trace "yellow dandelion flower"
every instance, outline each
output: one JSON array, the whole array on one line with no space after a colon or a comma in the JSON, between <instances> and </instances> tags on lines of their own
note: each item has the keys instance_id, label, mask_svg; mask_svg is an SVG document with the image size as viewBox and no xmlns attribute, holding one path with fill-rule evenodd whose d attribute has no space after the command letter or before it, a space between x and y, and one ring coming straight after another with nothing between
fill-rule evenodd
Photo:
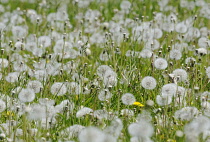
<instances>
[{"instance_id":1,"label":"yellow dandelion flower","mask_svg":"<svg viewBox=\"0 0 210 142\"><path fill-rule=\"evenodd\" d=\"M172 139L168 139L167 142L176 142L176 140Z\"/></svg>"},{"instance_id":2,"label":"yellow dandelion flower","mask_svg":"<svg viewBox=\"0 0 210 142\"><path fill-rule=\"evenodd\" d=\"M79 96L77 95L75 95L76 100L80 99L79 98Z\"/></svg>"},{"instance_id":3,"label":"yellow dandelion flower","mask_svg":"<svg viewBox=\"0 0 210 142\"><path fill-rule=\"evenodd\" d=\"M139 102L135 102L132 104L138 106L143 107L144 105Z\"/></svg>"},{"instance_id":4,"label":"yellow dandelion flower","mask_svg":"<svg viewBox=\"0 0 210 142\"><path fill-rule=\"evenodd\" d=\"M14 113L11 111L6 111L3 115L7 117L10 116L14 116Z\"/></svg>"}]
</instances>

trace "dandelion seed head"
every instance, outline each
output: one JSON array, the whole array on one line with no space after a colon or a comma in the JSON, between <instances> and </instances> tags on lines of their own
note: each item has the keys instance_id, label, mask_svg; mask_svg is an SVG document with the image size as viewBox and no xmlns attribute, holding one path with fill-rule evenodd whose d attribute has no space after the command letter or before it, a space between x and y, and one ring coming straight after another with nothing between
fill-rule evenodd
<instances>
[{"instance_id":1,"label":"dandelion seed head","mask_svg":"<svg viewBox=\"0 0 210 142\"><path fill-rule=\"evenodd\" d=\"M81 93L81 85L76 82L68 82L66 83L65 83L67 87L69 93L73 95L77 95Z\"/></svg>"},{"instance_id":2,"label":"dandelion seed head","mask_svg":"<svg viewBox=\"0 0 210 142\"><path fill-rule=\"evenodd\" d=\"M195 55L203 56L207 54L207 49L205 48L199 48L195 50Z\"/></svg>"},{"instance_id":3,"label":"dandelion seed head","mask_svg":"<svg viewBox=\"0 0 210 142\"><path fill-rule=\"evenodd\" d=\"M210 45L210 40L209 39L205 37L201 37L200 39L199 37L198 44L200 48L208 48Z\"/></svg>"},{"instance_id":4,"label":"dandelion seed head","mask_svg":"<svg viewBox=\"0 0 210 142\"><path fill-rule=\"evenodd\" d=\"M143 58L148 58L152 57L152 51L149 49L144 49L140 52L140 56Z\"/></svg>"},{"instance_id":5,"label":"dandelion seed head","mask_svg":"<svg viewBox=\"0 0 210 142\"><path fill-rule=\"evenodd\" d=\"M168 83L170 84L166 84L162 87L161 92L163 95L171 96L175 96L177 89L177 85L173 83Z\"/></svg>"},{"instance_id":6,"label":"dandelion seed head","mask_svg":"<svg viewBox=\"0 0 210 142\"><path fill-rule=\"evenodd\" d=\"M38 101L39 99L39 104L43 105L44 106L48 106L49 107L54 105L55 104L55 100L53 100L46 98L39 98Z\"/></svg>"},{"instance_id":7,"label":"dandelion seed head","mask_svg":"<svg viewBox=\"0 0 210 142\"><path fill-rule=\"evenodd\" d=\"M64 113L62 112L67 111L72 112L75 106L75 104L71 101L67 100L63 100L62 102L54 107L55 111L55 112L60 113Z\"/></svg>"},{"instance_id":8,"label":"dandelion seed head","mask_svg":"<svg viewBox=\"0 0 210 142\"><path fill-rule=\"evenodd\" d=\"M150 107L154 106L154 101L152 100L147 100L146 103L147 106L152 106Z\"/></svg>"},{"instance_id":9,"label":"dandelion seed head","mask_svg":"<svg viewBox=\"0 0 210 142\"><path fill-rule=\"evenodd\" d=\"M134 116L134 111L129 109L122 109L120 114L123 116L130 117Z\"/></svg>"},{"instance_id":10,"label":"dandelion seed head","mask_svg":"<svg viewBox=\"0 0 210 142\"><path fill-rule=\"evenodd\" d=\"M123 124L121 119L117 118L113 119L110 125L111 126L106 127L104 130L105 133L111 135L117 139L120 135L123 128Z\"/></svg>"},{"instance_id":11,"label":"dandelion seed head","mask_svg":"<svg viewBox=\"0 0 210 142\"><path fill-rule=\"evenodd\" d=\"M157 39L161 38L163 34L162 30L158 28L154 28L156 29L152 29L152 32L154 32L154 38Z\"/></svg>"},{"instance_id":12,"label":"dandelion seed head","mask_svg":"<svg viewBox=\"0 0 210 142\"><path fill-rule=\"evenodd\" d=\"M27 71L28 70L28 66L23 62L13 62L13 67L16 72L20 72Z\"/></svg>"},{"instance_id":13,"label":"dandelion seed head","mask_svg":"<svg viewBox=\"0 0 210 142\"><path fill-rule=\"evenodd\" d=\"M210 128L210 119L208 117L204 116L200 115L202 116L199 116L194 119L189 123L184 126L184 132L187 140L189 140L187 141L191 140L195 141L191 138L195 138L193 139L198 140L198 136L202 133L203 133L209 130Z\"/></svg>"},{"instance_id":14,"label":"dandelion seed head","mask_svg":"<svg viewBox=\"0 0 210 142\"><path fill-rule=\"evenodd\" d=\"M125 55L128 57L140 57L140 52L128 50Z\"/></svg>"},{"instance_id":15,"label":"dandelion seed head","mask_svg":"<svg viewBox=\"0 0 210 142\"><path fill-rule=\"evenodd\" d=\"M27 89L28 88L32 89L35 93L39 93L43 87L42 83L40 81L34 80L33 81L29 81L27 85Z\"/></svg>"},{"instance_id":16,"label":"dandelion seed head","mask_svg":"<svg viewBox=\"0 0 210 142\"><path fill-rule=\"evenodd\" d=\"M76 124L74 125L73 125L69 127L62 131L61 130L61 134L64 134L68 136L68 138L74 138L78 137L79 133L84 129L85 129L85 127L81 125Z\"/></svg>"},{"instance_id":17,"label":"dandelion seed head","mask_svg":"<svg viewBox=\"0 0 210 142\"><path fill-rule=\"evenodd\" d=\"M188 73L183 69L176 69L171 73L175 75L175 77L179 77L180 78L176 81L181 82L186 81L188 77Z\"/></svg>"},{"instance_id":18,"label":"dandelion seed head","mask_svg":"<svg viewBox=\"0 0 210 142\"><path fill-rule=\"evenodd\" d=\"M6 59L2 58L0 58L0 71L3 67L4 68L8 67L9 63L10 62Z\"/></svg>"},{"instance_id":19,"label":"dandelion seed head","mask_svg":"<svg viewBox=\"0 0 210 142\"><path fill-rule=\"evenodd\" d=\"M98 76L103 77L106 71L109 70L113 70L107 65L102 65L97 68L97 72Z\"/></svg>"},{"instance_id":20,"label":"dandelion seed head","mask_svg":"<svg viewBox=\"0 0 210 142\"><path fill-rule=\"evenodd\" d=\"M204 108L204 115L208 117L210 117L210 108L206 108L205 110Z\"/></svg>"},{"instance_id":21,"label":"dandelion seed head","mask_svg":"<svg viewBox=\"0 0 210 142\"><path fill-rule=\"evenodd\" d=\"M25 44L19 41L17 41L14 46L16 51L20 51L24 49L25 45Z\"/></svg>"},{"instance_id":22,"label":"dandelion seed head","mask_svg":"<svg viewBox=\"0 0 210 142\"><path fill-rule=\"evenodd\" d=\"M80 118L78 117L83 117L85 115L94 113L93 112L93 110L92 109L87 107L85 107L81 108L78 112L77 110L76 117Z\"/></svg>"},{"instance_id":23,"label":"dandelion seed head","mask_svg":"<svg viewBox=\"0 0 210 142\"><path fill-rule=\"evenodd\" d=\"M174 49L170 51L170 58L176 60L177 60L181 59L182 55L181 51L176 49Z\"/></svg>"},{"instance_id":24,"label":"dandelion seed head","mask_svg":"<svg viewBox=\"0 0 210 142\"><path fill-rule=\"evenodd\" d=\"M158 105L163 106L171 104L172 100L172 96L166 96L168 95L161 96L163 95L157 95L156 100L156 101Z\"/></svg>"},{"instance_id":25,"label":"dandelion seed head","mask_svg":"<svg viewBox=\"0 0 210 142\"><path fill-rule=\"evenodd\" d=\"M46 70L42 69L40 70L36 70L33 72L33 76L38 80L41 81L45 80L44 81L46 80L48 76Z\"/></svg>"},{"instance_id":26,"label":"dandelion seed head","mask_svg":"<svg viewBox=\"0 0 210 142\"><path fill-rule=\"evenodd\" d=\"M189 65L190 66L194 66L195 63L196 65L196 59L192 57L189 57L185 59L185 64Z\"/></svg>"},{"instance_id":27,"label":"dandelion seed head","mask_svg":"<svg viewBox=\"0 0 210 142\"><path fill-rule=\"evenodd\" d=\"M120 7L122 10L126 10L125 11L130 9L131 5L131 3L129 1L125 0L121 2Z\"/></svg>"},{"instance_id":28,"label":"dandelion seed head","mask_svg":"<svg viewBox=\"0 0 210 142\"><path fill-rule=\"evenodd\" d=\"M208 91L204 91L206 92L203 92L200 96L201 101L206 100L204 101L209 101L210 99L210 92Z\"/></svg>"},{"instance_id":29,"label":"dandelion seed head","mask_svg":"<svg viewBox=\"0 0 210 142\"><path fill-rule=\"evenodd\" d=\"M31 108L29 112L28 110L28 115L27 115L30 120L41 120L42 118L46 118L47 114L46 113L46 107L39 104L34 104L29 108Z\"/></svg>"},{"instance_id":30,"label":"dandelion seed head","mask_svg":"<svg viewBox=\"0 0 210 142\"><path fill-rule=\"evenodd\" d=\"M108 112L105 110L96 110L93 112L93 116L98 119L100 120L105 119L105 120L108 119Z\"/></svg>"},{"instance_id":31,"label":"dandelion seed head","mask_svg":"<svg viewBox=\"0 0 210 142\"><path fill-rule=\"evenodd\" d=\"M61 96L65 94L67 92L67 88L65 84L61 82L57 82L52 85L50 90L53 95Z\"/></svg>"},{"instance_id":32,"label":"dandelion seed head","mask_svg":"<svg viewBox=\"0 0 210 142\"><path fill-rule=\"evenodd\" d=\"M110 99L113 95L109 90L105 89L104 89L100 91L98 95L98 99L101 101L104 101Z\"/></svg>"},{"instance_id":33,"label":"dandelion seed head","mask_svg":"<svg viewBox=\"0 0 210 142\"><path fill-rule=\"evenodd\" d=\"M106 136L102 131L95 127L86 127L86 128L82 130L79 134L79 141L82 142L104 142L104 141L106 138Z\"/></svg>"},{"instance_id":34,"label":"dandelion seed head","mask_svg":"<svg viewBox=\"0 0 210 142\"><path fill-rule=\"evenodd\" d=\"M107 87L112 87L117 85L117 80L118 82L117 77L117 76L116 72L115 72L111 70L107 70L104 75L103 78L104 85Z\"/></svg>"},{"instance_id":35,"label":"dandelion seed head","mask_svg":"<svg viewBox=\"0 0 210 142\"><path fill-rule=\"evenodd\" d=\"M121 99L123 103L123 104L128 105L132 105L136 100L133 94L129 93L126 93L122 95Z\"/></svg>"},{"instance_id":36,"label":"dandelion seed head","mask_svg":"<svg viewBox=\"0 0 210 142\"><path fill-rule=\"evenodd\" d=\"M167 59L161 58L157 58L154 62L154 64L155 68L156 68L160 70L166 69L168 65L167 61L165 60Z\"/></svg>"},{"instance_id":37,"label":"dandelion seed head","mask_svg":"<svg viewBox=\"0 0 210 142\"><path fill-rule=\"evenodd\" d=\"M6 103L2 100L0 98L0 112L3 112L6 108Z\"/></svg>"},{"instance_id":38,"label":"dandelion seed head","mask_svg":"<svg viewBox=\"0 0 210 142\"><path fill-rule=\"evenodd\" d=\"M18 81L19 76L19 72L12 72L8 74L5 78L7 82L13 83Z\"/></svg>"},{"instance_id":39,"label":"dandelion seed head","mask_svg":"<svg viewBox=\"0 0 210 142\"><path fill-rule=\"evenodd\" d=\"M13 26L12 28L12 32L14 37L17 38L25 37L28 31L26 27L20 26Z\"/></svg>"},{"instance_id":40,"label":"dandelion seed head","mask_svg":"<svg viewBox=\"0 0 210 142\"><path fill-rule=\"evenodd\" d=\"M179 130L176 131L176 136L179 137L183 137L184 135L183 131Z\"/></svg>"},{"instance_id":41,"label":"dandelion seed head","mask_svg":"<svg viewBox=\"0 0 210 142\"><path fill-rule=\"evenodd\" d=\"M154 32L150 32L152 31L148 29L150 28L145 28L143 32L142 38L144 42L148 42L152 43L149 41L152 41L154 36ZM145 26L147 26L146 24ZM149 25L148 24L148 26L149 26Z\"/></svg>"},{"instance_id":42,"label":"dandelion seed head","mask_svg":"<svg viewBox=\"0 0 210 142\"><path fill-rule=\"evenodd\" d=\"M161 27L164 31L169 32L175 31L174 30L175 25L174 27L175 24L170 22L165 22L164 24L163 22Z\"/></svg>"},{"instance_id":43,"label":"dandelion seed head","mask_svg":"<svg viewBox=\"0 0 210 142\"><path fill-rule=\"evenodd\" d=\"M206 68L206 74L209 79L210 77L210 66Z\"/></svg>"},{"instance_id":44,"label":"dandelion seed head","mask_svg":"<svg viewBox=\"0 0 210 142\"><path fill-rule=\"evenodd\" d=\"M33 90L29 88L25 88L27 89L22 89L19 94L18 97L21 102L32 102L35 98L35 94Z\"/></svg>"},{"instance_id":45,"label":"dandelion seed head","mask_svg":"<svg viewBox=\"0 0 210 142\"><path fill-rule=\"evenodd\" d=\"M60 71L61 63L56 62L52 63L53 62L46 64L45 67L46 72L48 75L52 75L53 76L58 75L58 74Z\"/></svg>"},{"instance_id":46,"label":"dandelion seed head","mask_svg":"<svg viewBox=\"0 0 210 142\"><path fill-rule=\"evenodd\" d=\"M159 49L160 45L159 41L155 39L154 40L150 40L146 42L145 49L150 49L152 51Z\"/></svg>"},{"instance_id":47,"label":"dandelion seed head","mask_svg":"<svg viewBox=\"0 0 210 142\"><path fill-rule=\"evenodd\" d=\"M152 117L150 112L145 110L141 110L143 111L141 113L137 115L136 119L139 123L141 120L148 120L146 121L150 122L152 121Z\"/></svg>"},{"instance_id":48,"label":"dandelion seed head","mask_svg":"<svg viewBox=\"0 0 210 142\"><path fill-rule=\"evenodd\" d=\"M143 88L151 90L155 88L157 84L156 81L157 80L153 77L151 76L147 76L143 78L141 82L141 84Z\"/></svg>"},{"instance_id":49,"label":"dandelion seed head","mask_svg":"<svg viewBox=\"0 0 210 142\"><path fill-rule=\"evenodd\" d=\"M99 45L104 43L105 41L105 37L100 33L93 33L91 37L90 38L90 43ZM103 55L100 55L100 57L101 59ZM106 56L105 54L104 56Z\"/></svg>"},{"instance_id":50,"label":"dandelion seed head","mask_svg":"<svg viewBox=\"0 0 210 142\"><path fill-rule=\"evenodd\" d=\"M202 100L201 103L201 107L205 109L210 109L210 103L208 101Z\"/></svg>"},{"instance_id":51,"label":"dandelion seed head","mask_svg":"<svg viewBox=\"0 0 210 142\"><path fill-rule=\"evenodd\" d=\"M182 22L180 23L178 23L175 28L176 32L181 33L186 33L188 29L186 25Z\"/></svg>"},{"instance_id":52,"label":"dandelion seed head","mask_svg":"<svg viewBox=\"0 0 210 142\"><path fill-rule=\"evenodd\" d=\"M176 111L174 115L175 118L178 119L183 120L181 121L185 120L189 121L196 117L197 116L199 112L197 108L193 107L185 107L181 109Z\"/></svg>"},{"instance_id":53,"label":"dandelion seed head","mask_svg":"<svg viewBox=\"0 0 210 142\"><path fill-rule=\"evenodd\" d=\"M38 39L38 45L43 47L44 48L49 47L51 44L51 40L49 36L40 36Z\"/></svg>"},{"instance_id":54,"label":"dandelion seed head","mask_svg":"<svg viewBox=\"0 0 210 142\"><path fill-rule=\"evenodd\" d=\"M141 120L137 123L133 123L128 126L128 132L129 132L131 136L136 137L144 138L146 137L150 137L152 136L154 132L154 128L153 127L150 123L150 122L147 121L143 119Z\"/></svg>"},{"instance_id":55,"label":"dandelion seed head","mask_svg":"<svg viewBox=\"0 0 210 142\"><path fill-rule=\"evenodd\" d=\"M99 57L101 61L108 61L110 58L110 54L108 52L104 51L102 51Z\"/></svg>"},{"instance_id":56,"label":"dandelion seed head","mask_svg":"<svg viewBox=\"0 0 210 142\"><path fill-rule=\"evenodd\" d=\"M208 28L207 27L203 27L201 28L200 29L201 37L207 37L208 33Z\"/></svg>"}]
</instances>

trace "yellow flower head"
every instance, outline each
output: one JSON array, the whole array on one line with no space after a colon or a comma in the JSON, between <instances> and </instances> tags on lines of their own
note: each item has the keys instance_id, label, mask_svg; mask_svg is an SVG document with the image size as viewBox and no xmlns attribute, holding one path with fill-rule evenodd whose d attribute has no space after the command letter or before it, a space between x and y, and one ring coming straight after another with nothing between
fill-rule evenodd
<instances>
[{"instance_id":1,"label":"yellow flower head","mask_svg":"<svg viewBox=\"0 0 210 142\"><path fill-rule=\"evenodd\" d=\"M143 107L144 105L139 102L135 102L132 104L138 106Z\"/></svg>"},{"instance_id":2,"label":"yellow flower head","mask_svg":"<svg viewBox=\"0 0 210 142\"><path fill-rule=\"evenodd\" d=\"M14 116L14 113L11 111L6 111L1 114L6 117L10 116Z\"/></svg>"},{"instance_id":3,"label":"yellow flower head","mask_svg":"<svg viewBox=\"0 0 210 142\"><path fill-rule=\"evenodd\" d=\"M172 139L168 139L167 142L176 142L176 140Z\"/></svg>"}]
</instances>

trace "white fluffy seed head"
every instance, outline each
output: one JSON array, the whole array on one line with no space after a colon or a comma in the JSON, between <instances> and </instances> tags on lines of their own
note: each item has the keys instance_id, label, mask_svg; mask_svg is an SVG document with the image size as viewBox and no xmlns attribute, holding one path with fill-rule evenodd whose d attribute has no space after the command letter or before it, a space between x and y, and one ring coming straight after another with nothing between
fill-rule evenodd
<instances>
[{"instance_id":1,"label":"white fluffy seed head","mask_svg":"<svg viewBox=\"0 0 210 142\"><path fill-rule=\"evenodd\" d=\"M120 7L122 10L129 10L131 6L131 3L129 1L125 0L121 2Z\"/></svg>"},{"instance_id":2,"label":"white fluffy seed head","mask_svg":"<svg viewBox=\"0 0 210 142\"><path fill-rule=\"evenodd\" d=\"M3 112L6 108L6 103L2 100L0 98L0 112Z\"/></svg>"},{"instance_id":3,"label":"white fluffy seed head","mask_svg":"<svg viewBox=\"0 0 210 142\"><path fill-rule=\"evenodd\" d=\"M73 125L69 127L62 131L61 130L61 134L66 136L71 139L71 138L75 138L78 137L79 134L85 127L81 125L76 124L74 125Z\"/></svg>"},{"instance_id":4,"label":"white fluffy seed head","mask_svg":"<svg viewBox=\"0 0 210 142\"><path fill-rule=\"evenodd\" d=\"M177 24L175 28L176 32L180 33L184 33L187 32L187 26L182 22L181 22Z\"/></svg>"},{"instance_id":5,"label":"white fluffy seed head","mask_svg":"<svg viewBox=\"0 0 210 142\"><path fill-rule=\"evenodd\" d=\"M156 81L156 79L154 77L150 76L146 76L146 78L145 76L141 82L141 84L143 88L151 90L155 88L157 84Z\"/></svg>"},{"instance_id":6,"label":"white fluffy seed head","mask_svg":"<svg viewBox=\"0 0 210 142\"><path fill-rule=\"evenodd\" d=\"M136 100L133 94L129 93L125 93L125 95L124 93L121 99L123 103L123 104L128 105L132 105Z\"/></svg>"},{"instance_id":7,"label":"white fluffy seed head","mask_svg":"<svg viewBox=\"0 0 210 142\"><path fill-rule=\"evenodd\" d=\"M143 58L150 58L152 55L152 51L149 49L145 49L147 48L143 49L140 53L140 56Z\"/></svg>"},{"instance_id":8,"label":"white fluffy seed head","mask_svg":"<svg viewBox=\"0 0 210 142\"><path fill-rule=\"evenodd\" d=\"M50 46L51 44L51 38L48 36L40 36L38 39L38 45L45 48Z\"/></svg>"},{"instance_id":9,"label":"white fluffy seed head","mask_svg":"<svg viewBox=\"0 0 210 142\"><path fill-rule=\"evenodd\" d=\"M72 95L77 95L81 93L81 88L80 84L79 84L76 82L69 82L67 83L66 84L66 85L68 89L68 93L70 93Z\"/></svg>"},{"instance_id":10,"label":"white fluffy seed head","mask_svg":"<svg viewBox=\"0 0 210 142\"><path fill-rule=\"evenodd\" d=\"M160 70L166 69L168 65L167 61L165 60L167 59L161 58L157 58L154 62L154 64L155 68L156 68Z\"/></svg>"},{"instance_id":11,"label":"white fluffy seed head","mask_svg":"<svg viewBox=\"0 0 210 142\"><path fill-rule=\"evenodd\" d=\"M0 59L0 68L4 68L8 66L9 65L9 61L7 59L1 58Z\"/></svg>"},{"instance_id":12,"label":"white fluffy seed head","mask_svg":"<svg viewBox=\"0 0 210 142\"><path fill-rule=\"evenodd\" d=\"M178 60L181 59L182 55L181 51L176 49L174 49L170 51L170 59Z\"/></svg>"},{"instance_id":13,"label":"white fluffy seed head","mask_svg":"<svg viewBox=\"0 0 210 142\"><path fill-rule=\"evenodd\" d=\"M157 104L161 106L169 105L172 101L172 96L166 96L168 95L161 96L163 95L157 95L156 100Z\"/></svg>"},{"instance_id":14,"label":"white fluffy seed head","mask_svg":"<svg viewBox=\"0 0 210 142\"><path fill-rule=\"evenodd\" d=\"M65 84L61 82L58 82L54 83L51 87L51 93L54 95L60 96L64 95L67 91L67 88Z\"/></svg>"},{"instance_id":15,"label":"white fluffy seed head","mask_svg":"<svg viewBox=\"0 0 210 142\"><path fill-rule=\"evenodd\" d=\"M28 88L32 89L35 93L39 93L41 90L42 87L43 89L43 86L41 82L36 80L32 80L34 81L29 81L27 85Z\"/></svg>"},{"instance_id":16,"label":"white fluffy seed head","mask_svg":"<svg viewBox=\"0 0 210 142\"><path fill-rule=\"evenodd\" d=\"M116 72L115 72L111 70L107 70L104 75L103 78L104 85L107 87L112 87L117 85L117 76Z\"/></svg>"},{"instance_id":17,"label":"white fluffy seed head","mask_svg":"<svg viewBox=\"0 0 210 142\"><path fill-rule=\"evenodd\" d=\"M42 118L46 118L47 114L46 115L47 110L46 112L46 107L39 104L33 104L30 108L30 110L28 112L28 118L31 120L41 120Z\"/></svg>"},{"instance_id":18,"label":"white fluffy seed head","mask_svg":"<svg viewBox=\"0 0 210 142\"><path fill-rule=\"evenodd\" d=\"M188 76L187 72L183 69L176 69L171 73L175 75L175 77L176 77L180 78L176 81L181 82L186 81Z\"/></svg>"},{"instance_id":19,"label":"white fluffy seed head","mask_svg":"<svg viewBox=\"0 0 210 142\"><path fill-rule=\"evenodd\" d=\"M206 67L206 74L209 79L210 77L210 65L207 69Z\"/></svg>"},{"instance_id":20,"label":"white fluffy seed head","mask_svg":"<svg viewBox=\"0 0 210 142\"><path fill-rule=\"evenodd\" d=\"M19 94L18 97L21 102L32 102L35 98L35 94L33 90L29 88L25 88L27 89L22 89Z\"/></svg>"},{"instance_id":21,"label":"white fluffy seed head","mask_svg":"<svg viewBox=\"0 0 210 142\"><path fill-rule=\"evenodd\" d=\"M103 77L106 71L109 70L113 70L107 65L102 65L97 68L97 73L99 77Z\"/></svg>"},{"instance_id":22,"label":"white fluffy seed head","mask_svg":"<svg viewBox=\"0 0 210 142\"><path fill-rule=\"evenodd\" d=\"M204 116L200 115L202 116L199 116L194 119L189 123L185 125L184 130L185 135L187 139L190 139L193 135L196 138L198 138L199 135L204 132L208 131L210 128L210 119L208 117Z\"/></svg>"},{"instance_id":23,"label":"white fluffy seed head","mask_svg":"<svg viewBox=\"0 0 210 142\"><path fill-rule=\"evenodd\" d=\"M81 108L78 112L77 110L76 117L79 117L77 118L82 117L85 115L90 114L94 111L92 109L87 107L85 107Z\"/></svg>"},{"instance_id":24,"label":"white fluffy seed head","mask_svg":"<svg viewBox=\"0 0 210 142\"><path fill-rule=\"evenodd\" d=\"M113 95L109 90L105 89L104 89L100 91L98 95L98 99L101 101L104 101L110 99Z\"/></svg>"},{"instance_id":25,"label":"white fluffy seed head","mask_svg":"<svg viewBox=\"0 0 210 142\"><path fill-rule=\"evenodd\" d=\"M79 141L82 142L104 142L104 141L106 137L106 136L102 131L95 127L88 127L84 129L80 132L79 137Z\"/></svg>"},{"instance_id":26,"label":"white fluffy seed head","mask_svg":"<svg viewBox=\"0 0 210 142\"><path fill-rule=\"evenodd\" d=\"M114 121L113 119L110 125L111 126L106 127L104 130L105 133L113 136L116 138L118 138L120 135L123 128L123 124L121 119L117 118L114 119Z\"/></svg>"},{"instance_id":27,"label":"white fluffy seed head","mask_svg":"<svg viewBox=\"0 0 210 142\"><path fill-rule=\"evenodd\" d=\"M177 85L173 83L168 83L170 84L166 84L162 87L161 92L162 95L173 96L177 95L176 94L177 89Z\"/></svg>"},{"instance_id":28,"label":"white fluffy seed head","mask_svg":"<svg viewBox=\"0 0 210 142\"><path fill-rule=\"evenodd\" d=\"M147 121L143 119L141 120L137 123L133 123L128 126L128 132L129 132L131 136L136 137L144 138L147 137L151 137L153 135L154 131L154 129L150 122Z\"/></svg>"},{"instance_id":29,"label":"white fluffy seed head","mask_svg":"<svg viewBox=\"0 0 210 142\"><path fill-rule=\"evenodd\" d=\"M10 73L5 77L6 81L12 83L18 81L18 78L20 74L19 72L12 72Z\"/></svg>"},{"instance_id":30,"label":"white fluffy seed head","mask_svg":"<svg viewBox=\"0 0 210 142\"><path fill-rule=\"evenodd\" d=\"M198 115L198 109L194 107L185 107L181 109L176 111L174 115L175 118L177 119L190 121L192 119L196 116Z\"/></svg>"},{"instance_id":31,"label":"white fluffy seed head","mask_svg":"<svg viewBox=\"0 0 210 142\"><path fill-rule=\"evenodd\" d=\"M108 112L105 110L96 110L93 112L93 116L98 119L100 120L105 119L105 121L108 117Z\"/></svg>"},{"instance_id":32,"label":"white fluffy seed head","mask_svg":"<svg viewBox=\"0 0 210 142\"><path fill-rule=\"evenodd\" d=\"M183 131L179 130L176 131L176 136L179 137L183 137L184 135Z\"/></svg>"}]
</instances>

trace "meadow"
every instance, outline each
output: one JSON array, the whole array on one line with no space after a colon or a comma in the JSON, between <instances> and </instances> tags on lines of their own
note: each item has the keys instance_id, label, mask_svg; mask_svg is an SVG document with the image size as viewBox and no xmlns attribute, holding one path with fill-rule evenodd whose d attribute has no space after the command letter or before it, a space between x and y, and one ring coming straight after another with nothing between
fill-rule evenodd
<instances>
[{"instance_id":1,"label":"meadow","mask_svg":"<svg viewBox=\"0 0 210 142\"><path fill-rule=\"evenodd\" d=\"M95 0L0 0L0 141L5 142L210 142L210 18L210 5L209 0Z\"/></svg>"}]
</instances>

